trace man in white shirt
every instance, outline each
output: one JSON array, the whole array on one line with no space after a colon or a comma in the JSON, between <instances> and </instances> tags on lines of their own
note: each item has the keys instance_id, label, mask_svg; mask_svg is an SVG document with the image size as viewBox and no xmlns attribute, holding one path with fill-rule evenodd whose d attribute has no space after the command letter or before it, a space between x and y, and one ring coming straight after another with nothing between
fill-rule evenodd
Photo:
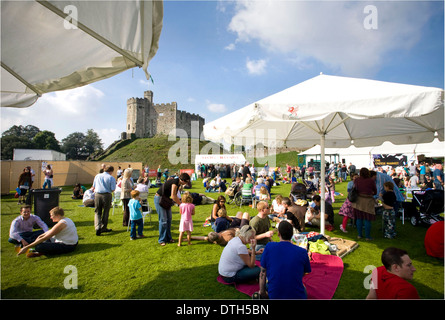
<instances>
[{"instance_id":1,"label":"man in white shirt","mask_svg":"<svg viewBox=\"0 0 445 320\"><path fill-rule=\"evenodd\" d=\"M8 242L16 245L25 246L35 241L39 235L44 233L44 232L48 231L48 226L43 222L41 218L31 213L31 205L26 205L21 207L20 216L13 220L11 224L9 238ZM41 229L39 230L34 230L33 228L36 223Z\"/></svg>"}]
</instances>

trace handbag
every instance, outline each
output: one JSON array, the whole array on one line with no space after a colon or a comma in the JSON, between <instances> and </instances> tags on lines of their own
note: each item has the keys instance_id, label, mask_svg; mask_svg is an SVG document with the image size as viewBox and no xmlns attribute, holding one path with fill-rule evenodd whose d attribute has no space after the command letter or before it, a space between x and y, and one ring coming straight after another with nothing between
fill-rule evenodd
<instances>
[{"instance_id":1,"label":"handbag","mask_svg":"<svg viewBox=\"0 0 445 320\"><path fill-rule=\"evenodd\" d=\"M174 203L174 201L167 196L164 195L164 185L166 184L163 184L162 189L162 195L160 201L159 200L159 205L163 208L167 210L171 209Z\"/></svg>"},{"instance_id":2,"label":"handbag","mask_svg":"<svg viewBox=\"0 0 445 320\"><path fill-rule=\"evenodd\" d=\"M348 194L348 200L351 202L356 202L359 194L357 189L355 185L356 184L354 184L351 190Z\"/></svg>"}]
</instances>

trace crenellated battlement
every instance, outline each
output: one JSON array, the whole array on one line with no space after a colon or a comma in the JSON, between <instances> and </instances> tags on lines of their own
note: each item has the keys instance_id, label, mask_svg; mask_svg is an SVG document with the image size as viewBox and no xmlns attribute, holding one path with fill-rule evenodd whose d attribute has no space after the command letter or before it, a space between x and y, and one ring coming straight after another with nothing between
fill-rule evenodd
<instances>
[{"instance_id":1,"label":"crenellated battlement","mask_svg":"<svg viewBox=\"0 0 445 320\"><path fill-rule=\"evenodd\" d=\"M192 137L192 131L191 128L192 122L197 121L199 125L199 134L202 132L205 119L196 114L185 111L179 110L177 102L153 104L153 91L144 91L144 98L140 98L134 97L127 99L127 116L126 135L129 139L132 135L138 138L151 137L157 134L170 134L172 130L179 129L185 130L190 137ZM197 130L193 130L194 135ZM192 138L198 138L198 136Z\"/></svg>"}]
</instances>

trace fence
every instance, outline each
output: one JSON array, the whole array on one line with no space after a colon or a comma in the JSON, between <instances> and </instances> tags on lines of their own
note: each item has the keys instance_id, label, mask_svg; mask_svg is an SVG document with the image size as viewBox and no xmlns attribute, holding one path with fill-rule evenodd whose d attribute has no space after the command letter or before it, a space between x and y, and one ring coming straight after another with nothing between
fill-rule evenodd
<instances>
[{"instance_id":1,"label":"fence","mask_svg":"<svg viewBox=\"0 0 445 320\"><path fill-rule=\"evenodd\" d=\"M123 169L127 169L129 165L134 169L142 172L142 162L102 162L80 161L39 161L41 160L25 161L1 161L1 194L7 194L11 191L14 191L17 187L19 177L25 167L30 166L35 172L33 188L37 189L42 187L45 177L42 166L46 164L50 164L53 170L53 186L65 186L70 185L74 186L76 183L87 184L92 184L96 174L98 174L102 163L113 166L115 170L113 174L115 178L119 165Z\"/></svg>"}]
</instances>

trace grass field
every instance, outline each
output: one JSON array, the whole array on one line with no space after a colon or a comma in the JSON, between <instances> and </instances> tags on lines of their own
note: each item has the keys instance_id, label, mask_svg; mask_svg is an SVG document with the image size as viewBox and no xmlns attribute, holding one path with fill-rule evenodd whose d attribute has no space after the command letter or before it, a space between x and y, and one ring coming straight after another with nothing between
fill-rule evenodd
<instances>
[{"instance_id":1,"label":"grass field","mask_svg":"<svg viewBox=\"0 0 445 320\"><path fill-rule=\"evenodd\" d=\"M109 227L114 231L97 237L94 230L94 209L81 207L81 200L74 200L70 198L72 187L64 187L60 197L59 205L65 209L66 216L72 219L77 226L79 237L79 245L75 252L54 257L27 258L23 255L16 257L13 245L8 243L8 238L10 223L19 213L19 206L12 195L1 197L1 295L3 299L191 299L251 299L230 286L221 285L216 281L218 261L223 248L203 241L194 241L191 246L178 247L176 243L162 247L157 243L158 235L157 213L153 212L150 223L147 216L144 229L145 238L131 241L126 227L122 227L122 217L121 208L116 208L114 215L110 215ZM381 220L379 216L373 224L372 233L374 241L360 241L357 249L343 258L344 271L333 299L364 299L368 293L362 284L369 273L363 273L367 265L381 266L380 257L382 250L389 246L395 246L407 250L417 270L412 281L422 299L444 299L444 268L443 261L426 255L423 243L426 227L414 227L407 220L403 226L401 220L397 221L398 238L392 240L384 239L381 233ZM203 223L210 214L212 205L196 206L193 235L205 235L212 230L208 227L203 227ZM337 197L334 205L336 229L325 234L333 236L356 240L356 230L349 226L349 233L344 234L337 228L342 219L337 213L345 197ZM178 236L179 208L174 206L173 213L172 233L175 240ZM272 189L273 197L278 194L288 196L290 189L290 184L277 186ZM72 284L73 270L77 271L77 289L65 289L65 283ZM192 192L204 192L201 180L193 182ZM148 201L154 210L153 197L157 189L151 188ZM336 190L345 194L346 183L337 184ZM239 208L228 205L229 215L235 215ZM254 216L257 212L246 205L241 208ZM217 198L219 193L209 193L209 197ZM274 240L279 240L275 234Z\"/></svg>"}]
</instances>

